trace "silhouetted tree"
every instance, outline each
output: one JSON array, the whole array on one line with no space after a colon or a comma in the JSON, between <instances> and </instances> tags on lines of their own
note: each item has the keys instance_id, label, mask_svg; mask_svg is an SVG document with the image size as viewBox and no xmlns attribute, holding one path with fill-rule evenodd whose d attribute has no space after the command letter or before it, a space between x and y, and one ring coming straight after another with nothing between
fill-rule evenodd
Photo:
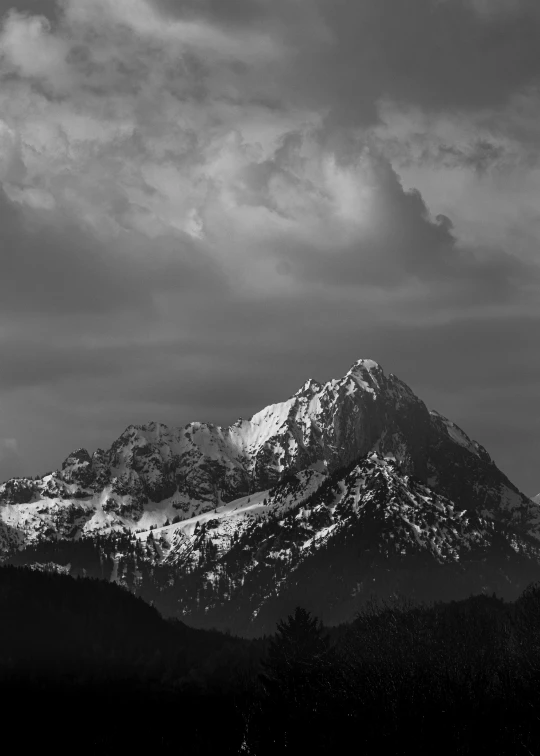
<instances>
[{"instance_id":1,"label":"silhouetted tree","mask_svg":"<svg viewBox=\"0 0 540 756\"><path fill-rule=\"evenodd\" d=\"M292 615L278 622L276 635L270 640L267 657L261 663L262 671L258 678L262 688L260 700L253 704L247 728L252 734L250 745L256 754L278 753L285 749L303 750L318 754L317 743L319 728L313 725L325 707L325 691L328 682L332 656L329 641L319 620L303 608L297 607Z\"/></svg>"},{"instance_id":2,"label":"silhouetted tree","mask_svg":"<svg viewBox=\"0 0 540 756\"><path fill-rule=\"evenodd\" d=\"M297 606L293 615L289 615L287 619L279 621L277 625L277 634L270 644L268 656L262 665L265 672L262 678L284 683L290 681L293 672L307 671L320 664L329 647L329 639L323 635L323 629L321 623L306 610Z\"/></svg>"}]
</instances>

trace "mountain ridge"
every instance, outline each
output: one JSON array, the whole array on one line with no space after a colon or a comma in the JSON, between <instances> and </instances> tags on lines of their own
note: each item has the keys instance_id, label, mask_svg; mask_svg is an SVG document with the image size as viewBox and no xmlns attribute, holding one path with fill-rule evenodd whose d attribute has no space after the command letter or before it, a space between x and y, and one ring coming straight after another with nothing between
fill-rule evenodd
<instances>
[{"instance_id":1,"label":"mountain ridge","mask_svg":"<svg viewBox=\"0 0 540 756\"><path fill-rule=\"evenodd\" d=\"M343 377L322 383L310 378L288 400L269 405L247 419L240 418L228 427L195 421L179 428L155 422L128 426L107 450L98 449L92 454L82 447L67 455L60 469L39 479L15 478L0 485L0 546L5 558L36 545L63 541L75 544L86 537L112 538L122 533L124 551L114 558L109 577L142 590L137 560L150 571L144 580L152 584L151 569L168 568L165 582L181 577L188 592L190 570L208 583L221 580L212 566L212 559L227 560L257 519L278 522L283 539L288 512L322 488L333 475L368 458L383 478L395 464L392 488L403 502L412 501L420 521L436 500L449 502L454 511L466 511L493 563L492 577L503 569L499 552L504 552L509 571L520 575L522 555L530 573L540 558L534 544L540 545L540 506L518 490L496 466L486 449L445 416L427 407L404 382L372 360L357 360ZM271 580L244 566L227 579L248 581L247 593L258 595L264 583L270 596L276 589ZM352 529L367 549L360 531L368 526L369 491L359 503L361 524L345 516L333 525ZM293 580L292 555L302 538L292 550L277 548L271 560L275 575L281 559L287 564L285 582ZM455 520L457 536L445 535L447 566L453 565L452 549L463 550L465 537ZM410 559L419 533L410 525L401 534L402 549ZM437 562L431 539L426 536L420 545L426 566ZM509 552L499 539L498 555L489 529L495 527L508 534ZM327 507L310 513L313 522L332 520L333 514ZM175 609L198 618L197 589L190 605ZM381 553L387 548L375 528L373 547ZM153 600L165 599L165 585L152 588ZM246 552L260 553L259 546L253 538L245 543ZM388 493L383 516L392 519L392 499ZM436 514L433 527L440 528L448 514ZM275 494L292 484L295 493ZM361 559L349 569L366 570ZM430 495L417 494L421 485ZM477 580L469 569L470 581Z\"/></svg>"},{"instance_id":2,"label":"mountain ridge","mask_svg":"<svg viewBox=\"0 0 540 756\"><path fill-rule=\"evenodd\" d=\"M507 510L525 509L530 501L495 466L484 447L469 438L465 432L436 410L429 410L404 382L392 374L387 377L381 367L373 360L357 360L341 379L333 379L323 384L311 378L286 401L269 405L245 420L240 418L230 426L193 422L177 428L154 422L128 426L106 451L98 448L92 455L81 447L67 456L58 470L37 480L26 478L12 479L0 485L0 503L10 505L29 504L39 499L85 500L105 491L108 511L117 515L117 525L131 527L140 518L145 508L175 497L176 512L169 507L162 520L181 512L186 517L274 484L288 470L300 470L312 465L331 471L372 450L384 456L394 456L407 470L454 498L479 498L469 485L461 486L448 474L439 480L442 466L432 450L439 447L441 455L460 456L458 467L463 460L462 448L478 460L467 459L468 467L482 467L481 480L497 469L495 486L504 487L503 493L483 491L487 513L501 501ZM539 520L528 524L540 534Z\"/></svg>"}]
</instances>

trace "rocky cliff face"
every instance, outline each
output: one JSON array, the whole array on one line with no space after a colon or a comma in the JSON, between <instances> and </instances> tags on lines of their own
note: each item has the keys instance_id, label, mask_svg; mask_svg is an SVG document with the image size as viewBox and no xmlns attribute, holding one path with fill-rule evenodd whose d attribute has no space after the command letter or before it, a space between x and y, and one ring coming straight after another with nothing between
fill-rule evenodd
<instances>
[{"instance_id":1,"label":"rocky cliff face","mask_svg":"<svg viewBox=\"0 0 540 756\"><path fill-rule=\"evenodd\" d=\"M342 378L321 384L311 379L287 401L268 406L248 420L241 419L227 428L196 422L177 429L154 423L142 426L129 426L108 450L99 449L92 455L82 448L69 455L59 470L37 479L13 479L0 485L0 548L6 556L29 545L63 542L77 543L89 534L129 533L139 541L155 528L152 540L163 538L163 546L150 549L152 563L175 569L177 577L187 570L205 570L204 563L186 561L180 554L197 552L193 545L205 535L194 531L196 522L218 521L211 541L222 556L234 553L257 506L263 507L257 516L272 522L280 540L286 537L276 494L291 475L296 477L296 499L286 505L297 505L336 473L372 453L380 466L378 474L362 472L363 479L380 481L379 506L391 531L404 523L402 505L398 517L392 507L401 480L404 487L398 497L401 502L409 500L421 520L440 499L455 513L466 511L468 519L490 544L490 528L501 528L515 539L540 541L540 505L522 494L493 463L487 451L449 420L426 406L402 381L370 360L359 360ZM319 544L325 553L349 533L363 554L370 552L364 537L376 520L370 496L357 498L353 517L345 516L346 504L338 523L328 501L321 499L319 509L310 508L309 522L320 522L322 530L331 528ZM455 521L455 535L447 536L446 561L465 547L466 537ZM259 552L255 530L243 547L245 553ZM390 488L381 484L392 464L397 465ZM436 558L429 539L422 546L424 557ZM414 543L419 544L422 538L415 529ZM391 550L386 556L387 563L396 556ZM176 611L189 611L173 601Z\"/></svg>"}]
</instances>

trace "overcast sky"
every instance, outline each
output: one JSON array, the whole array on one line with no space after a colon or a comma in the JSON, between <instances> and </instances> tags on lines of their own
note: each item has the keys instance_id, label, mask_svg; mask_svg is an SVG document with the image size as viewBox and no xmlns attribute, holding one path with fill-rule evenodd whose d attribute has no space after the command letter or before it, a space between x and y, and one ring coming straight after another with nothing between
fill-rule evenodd
<instances>
[{"instance_id":1,"label":"overcast sky","mask_svg":"<svg viewBox=\"0 0 540 756\"><path fill-rule=\"evenodd\" d=\"M358 358L372 358L407 382L428 406L445 414L486 447L501 469L529 496L540 491L540 3L536 0L61 0L0 0L0 479L52 470L75 448L108 447L127 425L155 420L174 425L196 420L227 424L292 395L309 376L322 381L343 375Z\"/></svg>"}]
</instances>

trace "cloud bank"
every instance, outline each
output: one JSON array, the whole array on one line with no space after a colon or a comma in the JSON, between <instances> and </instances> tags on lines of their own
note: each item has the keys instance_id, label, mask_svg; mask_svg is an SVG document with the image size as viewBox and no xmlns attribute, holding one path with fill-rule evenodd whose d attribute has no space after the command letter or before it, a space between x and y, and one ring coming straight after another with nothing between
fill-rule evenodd
<instances>
[{"instance_id":1,"label":"cloud bank","mask_svg":"<svg viewBox=\"0 0 540 756\"><path fill-rule=\"evenodd\" d=\"M495 452L499 465L532 494L535 421L527 407L536 401L540 363L532 346L538 326L539 175L537 160L540 15L532 2L366 0L362 3L291 0L62 0L58 2L0 2L0 299L3 366L0 375L0 436L16 440L17 459L2 463L2 474L34 473L57 464L76 445L108 445L129 422L207 420L227 423L293 393L309 374L324 379L340 374L359 356L376 358ZM519 417L524 431L520 457L515 436L505 445L499 437ZM523 399L518 408L510 397L519 390ZM484 379L484 406L476 400Z\"/></svg>"}]
</instances>

